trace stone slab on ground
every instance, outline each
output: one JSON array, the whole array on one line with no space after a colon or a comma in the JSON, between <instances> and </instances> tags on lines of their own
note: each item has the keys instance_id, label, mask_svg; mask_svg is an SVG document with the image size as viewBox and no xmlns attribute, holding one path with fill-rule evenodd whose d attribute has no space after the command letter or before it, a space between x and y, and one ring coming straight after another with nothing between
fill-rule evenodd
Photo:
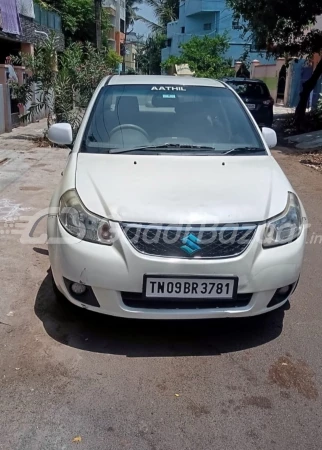
<instances>
[{"instance_id":1,"label":"stone slab on ground","mask_svg":"<svg viewBox=\"0 0 322 450\"><path fill-rule=\"evenodd\" d=\"M316 131L302 134L298 135L292 136L286 139L288 143L293 143L297 149L316 149L321 147L322 149L322 130L318 130L320 131Z\"/></svg>"}]
</instances>

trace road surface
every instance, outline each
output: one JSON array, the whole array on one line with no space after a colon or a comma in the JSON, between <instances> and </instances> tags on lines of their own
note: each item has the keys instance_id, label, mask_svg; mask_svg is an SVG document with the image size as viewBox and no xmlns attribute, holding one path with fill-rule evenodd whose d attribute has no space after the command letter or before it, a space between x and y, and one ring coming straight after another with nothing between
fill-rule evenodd
<instances>
[{"instance_id":1,"label":"road surface","mask_svg":"<svg viewBox=\"0 0 322 450\"><path fill-rule=\"evenodd\" d=\"M230 320L191 322L163 322L129 321L97 317L79 317L66 313L55 303L48 273L49 264L46 246L38 243L21 244L19 232L24 226L24 218L47 206L54 187L59 180L67 152L61 149L33 149L29 146L24 150L6 153L8 160L0 165L0 216L20 215L21 219L13 230L0 222L0 450L67 450L76 448L87 450L229 450L237 448L241 450L321 450L322 320L322 239L314 238L315 244L307 244L303 274L290 306L264 317L253 320ZM299 164L298 158L276 150L274 154L298 192L306 208L311 225L309 237L322 234L322 174ZM41 243L45 225L41 220L34 234Z\"/></svg>"}]
</instances>

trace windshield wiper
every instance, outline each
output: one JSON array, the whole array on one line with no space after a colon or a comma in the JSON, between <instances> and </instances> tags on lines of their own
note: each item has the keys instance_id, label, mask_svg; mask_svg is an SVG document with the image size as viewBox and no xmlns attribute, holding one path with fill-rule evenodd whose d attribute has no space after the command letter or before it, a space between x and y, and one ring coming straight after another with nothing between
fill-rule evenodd
<instances>
[{"instance_id":1,"label":"windshield wiper","mask_svg":"<svg viewBox=\"0 0 322 450\"><path fill-rule=\"evenodd\" d=\"M231 155L235 154L240 155L254 154L258 154L261 153L266 154L266 150L264 148L250 147L247 146L243 147L239 147L231 149L226 152L222 153L222 155L226 155L231 154Z\"/></svg>"},{"instance_id":2,"label":"windshield wiper","mask_svg":"<svg viewBox=\"0 0 322 450\"><path fill-rule=\"evenodd\" d=\"M175 151L178 150L180 151L184 149L191 150L189 149L206 150L215 150L215 147L201 145L185 144L163 143L165 144L157 145L153 145L136 147L128 148L118 148L112 149L108 152L111 154L116 154L133 152L137 151L152 150L158 149Z\"/></svg>"}]
</instances>

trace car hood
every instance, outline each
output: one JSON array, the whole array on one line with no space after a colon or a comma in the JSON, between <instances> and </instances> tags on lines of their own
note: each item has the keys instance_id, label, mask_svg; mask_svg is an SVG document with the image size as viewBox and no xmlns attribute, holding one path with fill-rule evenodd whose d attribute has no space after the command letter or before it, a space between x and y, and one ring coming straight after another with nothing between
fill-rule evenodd
<instances>
[{"instance_id":1,"label":"car hood","mask_svg":"<svg viewBox=\"0 0 322 450\"><path fill-rule=\"evenodd\" d=\"M282 212L287 204L287 192L292 189L286 177L272 156L221 156L129 155L105 155L79 153L76 174L76 188L81 199L88 210L99 215L116 221L173 224L203 224L257 222L265 220Z\"/></svg>"}]
</instances>

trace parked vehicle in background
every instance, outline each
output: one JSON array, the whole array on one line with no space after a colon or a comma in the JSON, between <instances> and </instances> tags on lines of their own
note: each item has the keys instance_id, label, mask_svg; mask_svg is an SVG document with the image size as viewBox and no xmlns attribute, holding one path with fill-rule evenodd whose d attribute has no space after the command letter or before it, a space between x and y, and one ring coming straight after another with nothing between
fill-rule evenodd
<instances>
[{"instance_id":1,"label":"parked vehicle in background","mask_svg":"<svg viewBox=\"0 0 322 450\"><path fill-rule=\"evenodd\" d=\"M274 101L266 84L262 80L241 78L225 78L222 80L235 90L244 102L252 114L259 125L262 126L271 127L273 122L273 109Z\"/></svg>"}]
</instances>

